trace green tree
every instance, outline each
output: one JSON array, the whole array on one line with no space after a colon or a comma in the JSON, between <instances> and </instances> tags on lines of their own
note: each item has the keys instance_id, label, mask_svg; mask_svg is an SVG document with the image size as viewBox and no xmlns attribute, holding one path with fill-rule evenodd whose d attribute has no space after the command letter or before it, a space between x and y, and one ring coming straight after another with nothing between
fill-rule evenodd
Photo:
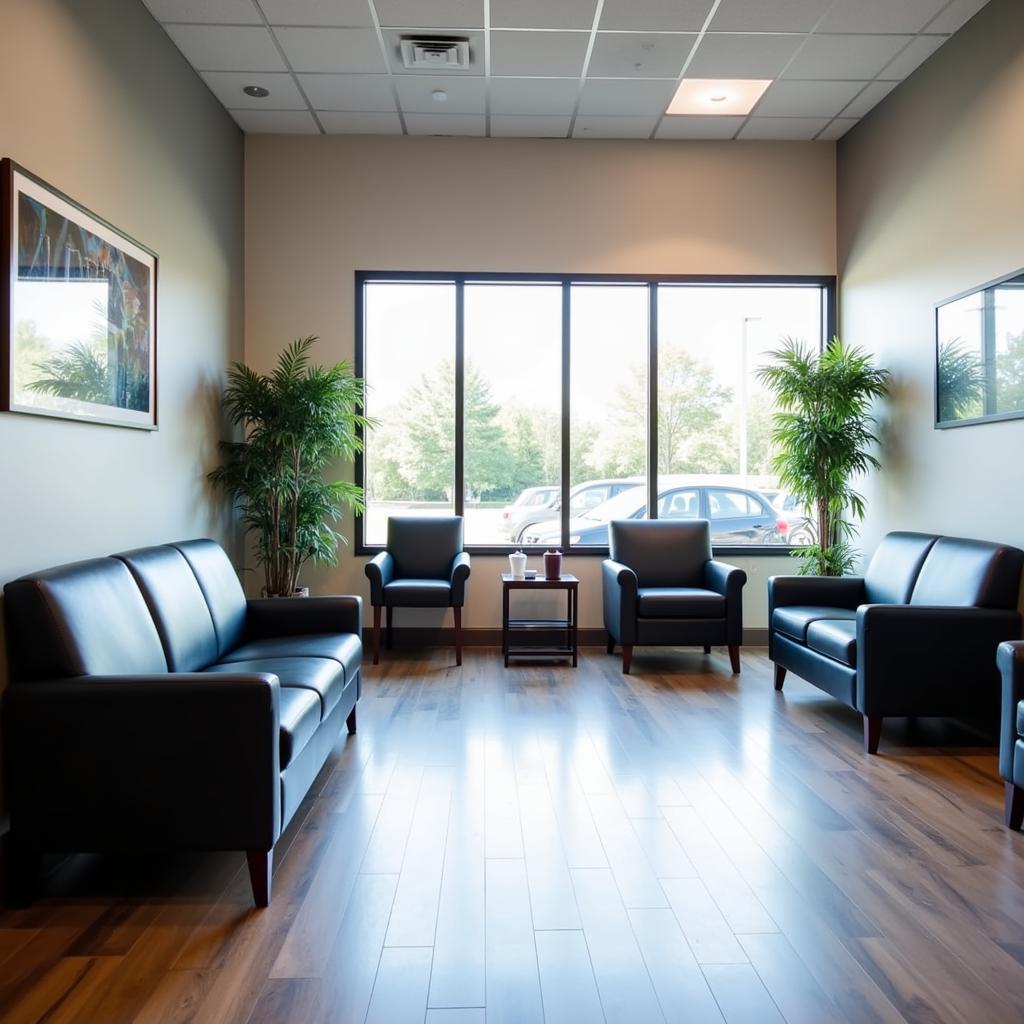
<instances>
[{"instance_id":1,"label":"green tree","mask_svg":"<svg viewBox=\"0 0 1024 1024\"><path fill-rule=\"evenodd\" d=\"M996 361L996 382L997 412L1013 412L1024 411L1024 332L1007 338L1007 346L1004 352L997 354Z\"/></svg>"},{"instance_id":2,"label":"green tree","mask_svg":"<svg viewBox=\"0 0 1024 1024\"><path fill-rule=\"evenodd\" d=\"M984 376L978 354L963 348L958 338L947 341L940 346L938 358L938 420L942 422L974 417L982 414Z\"/></svg>"}]
</instances>

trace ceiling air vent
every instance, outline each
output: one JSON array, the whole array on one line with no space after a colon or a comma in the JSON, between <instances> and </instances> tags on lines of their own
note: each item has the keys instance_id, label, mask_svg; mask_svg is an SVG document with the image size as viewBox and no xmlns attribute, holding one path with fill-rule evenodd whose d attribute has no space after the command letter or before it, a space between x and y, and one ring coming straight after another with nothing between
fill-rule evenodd
<instances>
[{"instance_id":1,"label":"ceiling air vent","mask_svg":"<svg viewBox=\"0 0 1024 1024\"><path fill-rule=\"evenodd\" d=\"M401 52L404 66L408 69L442 71L469 70L470 58L469 42L467 38L451 37L406 37L401 39Z\"/></svg>"}]
</instances>

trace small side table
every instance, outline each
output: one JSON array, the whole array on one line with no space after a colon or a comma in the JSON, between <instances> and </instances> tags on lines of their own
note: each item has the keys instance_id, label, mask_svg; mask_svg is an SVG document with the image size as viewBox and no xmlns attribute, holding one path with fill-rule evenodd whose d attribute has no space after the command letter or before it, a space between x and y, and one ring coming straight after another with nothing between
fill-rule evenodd
<instances>
[{"instance_id":1,"label":"small side table","mask_svg":"<svg viewBox=\"0 0 1024 1024\"><path fill-rule=\"evenodd\" d=\"M508 573L502 573L502 650L506 668L511 657L570 657L574 668L578 663L578 578L571 574L563 574L559 579L548 579L539 575L535 578L514 578ZM565 618L532 619L528 618L510 618L510 594L512 590L540 591L545 590L564 590L567 595L567 613ZM565 645L547 647L527 646L512 646L509 636L515 631L528 631L532 630L565 631Z\"/></svg>"}]
</instances>

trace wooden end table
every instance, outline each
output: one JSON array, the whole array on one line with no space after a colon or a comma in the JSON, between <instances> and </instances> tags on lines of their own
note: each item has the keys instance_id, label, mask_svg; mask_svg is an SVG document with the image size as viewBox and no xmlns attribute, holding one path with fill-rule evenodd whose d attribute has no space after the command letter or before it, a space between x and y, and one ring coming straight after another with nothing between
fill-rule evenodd
<instances>
[{"instance_id":1,"label":"wooden end table","mask_svg":"<svg viewBox=\"0 0 1024 1024\"><path fill-rule=\"evenodd\" d=\"M571 658L573 667L578 667L578 578L567 573L556 579L548 579L540 575L534 578L513 578L510 573L502 573L502 650L507 668L511 657L522 657ZM567 613L565 618L510 618L510 594L512 590L540 591L545 590L564 590L567 595ZM512 646L510 636L515 631L532 631L564 631L566 644L547 647L527 646Z\"/></svg>"}]
</instances>

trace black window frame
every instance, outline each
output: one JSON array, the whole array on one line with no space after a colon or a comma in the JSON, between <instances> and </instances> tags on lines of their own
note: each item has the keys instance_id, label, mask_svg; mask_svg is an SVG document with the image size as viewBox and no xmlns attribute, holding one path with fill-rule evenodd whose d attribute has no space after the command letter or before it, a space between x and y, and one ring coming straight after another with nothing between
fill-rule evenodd
<instances>
[{"instance_id":1,"label":"black window frame","mask_svg":"<svg viewBox=\"0 0 1024 1024\"><path fill-rule=\"evenodd\" d=\"M650 518L657 518L658 475L649 468L657 465L657 407L658 285L742 287L818 287L821 291L821 340L822 346L837 333L836 275L687 275L585 274L358 270L354 274L355 343L354 364L356 376L363 378L366 364L365 289L367 284L390 283L442 283L455 285L455 468L454 515L464 515L465 497L463 463L464 292L466 284L560 284L562 291L561 471L560 490L562 551L574 557L607 557L608 547L569 545L570 443L571 361L571 288L574 284L646 286L648 293L648 506ZM779 557L795 550L791 545L713 546L713 554L726 556ZM365 543L364 516L358 515L355 524L355 554L374 555L386 549L384 545ZM504 556L517 547L511 543L503 545L465 545L470 554ZM365 463L361 452L355 459L355 481L364 486ZM522 546L530 554L540 553L541 546Z\"/></svg>"}]
</instances>

